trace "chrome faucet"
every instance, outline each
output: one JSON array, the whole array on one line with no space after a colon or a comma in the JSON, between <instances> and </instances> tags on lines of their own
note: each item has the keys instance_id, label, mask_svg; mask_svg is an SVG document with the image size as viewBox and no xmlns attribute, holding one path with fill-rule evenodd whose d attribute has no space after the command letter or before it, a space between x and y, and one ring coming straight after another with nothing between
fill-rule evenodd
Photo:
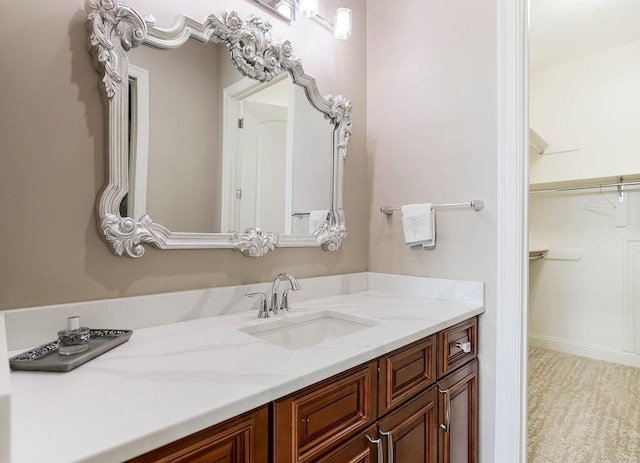
<instances>
[{"instance_id":1,"label":"chrome faucet","mask_svg":"<svg viewBox=\"0 0 640 463\"><path fill-rule=\"evenodd\" d=\"M291 290L296 291L301 289L300 284L294 276L288 273L279 273L274 279L271 290L271 310L274 315L280 310L287 312L291 311L288 300L288 294ZM281 301L279 291L280 282L286 279L289 282L291 287L285 290Z\"/></svg>"},{"instance_id":2,"label":"chrome faucet","mask_svg":"<svg viewBox=\"0 0 640 463\"><path fill-rule=\"evenodd\" d=\"M281 310L285 312L290 312L291 308L289 304L289 292L300 290L301 286L294 276L288 273L280 273L275 277L273 281L269 298L263 293L251 293L245 294L245 296L252 297L261 297L258 314L258 318L268 318L272 315L276 315ZM285 280L289 281L290 288L285 289L282 295L282 299L280 299L280 283Z\"/></svg>"}]
</instances>

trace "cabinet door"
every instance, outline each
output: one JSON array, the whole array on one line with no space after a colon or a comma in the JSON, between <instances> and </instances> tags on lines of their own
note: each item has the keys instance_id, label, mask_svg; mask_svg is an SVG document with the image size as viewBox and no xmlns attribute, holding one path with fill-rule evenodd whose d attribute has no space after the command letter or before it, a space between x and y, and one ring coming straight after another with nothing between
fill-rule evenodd
<instances>
[{"instance_id":1,"label":"cabinet door","mask_svg":"<svg viewBox=\"0 0 640 463\"><path fill-rule=\"evenodd\" d=\"M477 422L477 359L472 363L451 374L437 383L439 391L439 463L476 463Z\"/></svg>"},{"instance_id":2,"label":"cabinet door","mask_svg":"<svg viewBox=\"0 0 640 463\"><path fill-rule=\"evenodd\" d=\"M274 431L275 435L274 460L279 463L295 463L313 461L319 456L340 445L375 422L377 403L377 363L375 361L315 385L275 402L274 409Z\"/></svg>"},{"instance_id":3,"label":"cabinet door","mask_svg":"<svg viewBox=\"0 0 640 463\"><path fill-rule=\"evenodd\" d=\"M431 387L407 403L396 410L379 422L379 432L384 442L386 458L386 463L436 463L437 453L437 407L438 393L436 387Z\"/></svg>"},{"instance_id":4,"label":"cabinet door","mask_svg":"<svg viewBox=\"0 0 640 463\"><path fill-rule=\"evenodd\" d=\"M269 433L269 427L268 406L261 408L249 413L191 435L131 460L127 463L264 463L268 463Z\"/></svg>"},{"instance_id":5,"label":"cabinet door","mask_svg":"<svg viewBox=\"0 0 640 463\"><path fill-rule=\"evenodd\" d=\"M382 460L382 443L376 435L376 427L372 426L370 429L347 442L328 454L318 459L314 459L312 463L375 463Z\"/></svg>"},{"instance_id":6,"label":"cabinet door","mask_svg":"<svg viewBox=\"0 0 640 463\"><path fill-rule=\"evenodd\" d=\"M414 396L420 391L425 389L434 383L436 378L436 334L386 355L379 360L380 369L379 376L379 404L378 409L380 417L399 404Z\"/></svg>"}]
</instances>

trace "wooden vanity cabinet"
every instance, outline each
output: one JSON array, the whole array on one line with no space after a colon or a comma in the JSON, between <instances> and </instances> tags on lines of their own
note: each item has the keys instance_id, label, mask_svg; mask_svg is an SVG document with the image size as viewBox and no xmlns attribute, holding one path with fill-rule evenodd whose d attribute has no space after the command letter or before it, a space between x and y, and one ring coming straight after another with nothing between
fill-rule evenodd
<instances>
[{"instance_id":1,"label":"wooden vanity cabinet","mask_svg":"<svg viewBox=\"0 0 640 463\"><path fill-rule=\"evenodd\" d=\"M274 411L274 463L334 462L405 463L476 463L477 381L477 319L473 318L433 335L403 347L367 364L308 388L275 402Z\"/></svg>"},{"instance_id":2,"label":"wooden vanity cabinet","mask_svg":"<svg viewBox=\"0 0 640 463\"><path fill-rule=\"evenodd\" d=\"M385 463L476 463L477 444L477 316L422 340L393 352L379 359L379 408L381 417L378 421L378 431L385 444Z\"/></svg>"},{"instance_id":3,"label":"wooden vanity cabinet","mask_svg":"<svg viewBox=\"0 0 640 463\"><path fill-rule=\"evenodd\" d=\"M476 463L477 407L477 318L473 318L376 359L301 390L246 414L192 435L131 460L135 463L161 462L226 463Z\"/></svg>"},{"instance_id":4,"label":"wooden vanity cabinet","mask_svg":"<svg viewBox=\"0 0 640 463\"><path fill-rule=\"evenodd\" d=\"M201 431L132 459L126 463L267 463L269 459L269 411L267 405L253 411Z\"/></svg>"}]
</instances>

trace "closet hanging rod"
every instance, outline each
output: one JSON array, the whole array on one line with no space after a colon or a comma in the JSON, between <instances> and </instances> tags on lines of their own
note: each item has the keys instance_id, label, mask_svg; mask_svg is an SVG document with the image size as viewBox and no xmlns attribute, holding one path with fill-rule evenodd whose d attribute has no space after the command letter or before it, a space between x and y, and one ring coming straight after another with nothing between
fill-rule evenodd
<instances>
[{"instance_id":1,"label":"closet hanging rod","mask_svg":"<svg viewBox=\"0 0 640 463\"><path fill-rule=\"evenodd\" d=\"M479 211L483 209L485 205L483 200L470 200L472 201L461 203L433 204L432 207L435 208L461 208L463 207L470 208L476 211ZM380 206L380 212L387 215L392 215L394 211L400 211L402 207L388 206Z\"/></svg>"},{"instance_id":2,"label":"closet hanging rod","mask_svg":"<svg viewBox=\"0 0 640 463\"><path fill-rule=\"evenodd\" d=\"M570 187L554 188L535 190L530 190L530 194L531 193L554 192L567 191L604 188L613 187L620 187L627 186L640 185L640 181L633 182L620 182L612 183L596 184L580 186Z\"/></svg>"}]
</instances>

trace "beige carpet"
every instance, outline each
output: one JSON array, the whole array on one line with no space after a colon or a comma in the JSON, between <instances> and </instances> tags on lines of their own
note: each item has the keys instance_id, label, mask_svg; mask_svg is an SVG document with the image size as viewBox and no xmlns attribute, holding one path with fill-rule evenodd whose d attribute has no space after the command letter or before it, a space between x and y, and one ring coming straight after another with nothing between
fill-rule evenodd
<instances>
[{"instance_id":1,"label":"beige carpet","mask_svg":"<svg viewBox=\"0 0 640 463\"><path fill-rule=\"evenodd\" d=\"M530 348L529 354L528 431L528 463L640 463L640 369L556 352L539 348Z\"/></svg>"}]
</instances>

